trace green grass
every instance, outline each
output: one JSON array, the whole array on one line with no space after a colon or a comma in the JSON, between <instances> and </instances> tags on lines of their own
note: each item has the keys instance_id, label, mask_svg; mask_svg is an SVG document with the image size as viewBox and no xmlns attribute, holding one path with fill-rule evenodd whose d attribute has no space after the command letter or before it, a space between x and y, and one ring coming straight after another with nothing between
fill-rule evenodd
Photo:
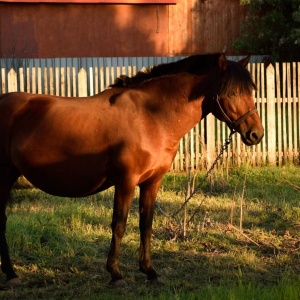
<instances>
[{"instance_id":1,"label":"green grass","mask_svg":"<svg viewBox=\"0 0 300 300\"><path fill-rule=\"evenodd\" d=\"M138 253L139 241L138 218L138 188L130 212L126 233L123 240L121 258L121 270L129 285L127 289L112 289L108 284L110 277L105 268L110 239L110 225L112 213L113 189L82 199L75 199L52 197L33 188L17 189L12 192L12 201L7 210L8 220L7 235L11 256L16 270L23 282L23 287L13 290L6 290L3 286L0 292L0 299L201 299L288 299L300 299L300 210L298 204L300 196L300 168L293 166L278 168L254 168L245 166L227 171L221 170L214 172L211 178L191 200L187 206L187 216L188 224L185 238L182 231L183 210L177 215L181 223L166 217L156 210L152 243L152 261L165 284L155 286L149 285L144 275L138 271ZM186 174L169 174L164 179L158 197L158 202L165 211L170 214L177 210L183 203L187 184ZM195 185L199 182L204 173L195 176ZM242 232L238 231L242 225Z\"/></svg>"}]
</instances>

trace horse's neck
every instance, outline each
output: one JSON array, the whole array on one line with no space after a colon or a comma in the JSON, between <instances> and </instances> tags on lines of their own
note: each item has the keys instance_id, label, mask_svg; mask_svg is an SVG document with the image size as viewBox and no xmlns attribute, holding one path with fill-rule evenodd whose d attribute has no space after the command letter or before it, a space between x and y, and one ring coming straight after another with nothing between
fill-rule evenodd
<instances>
[{"instance_id":1,"label":"horse's neck","mask_svg":"<svg viewBox=\"0 0 300 300\"><path fill-rule=\"evenodd\" d=\"M189 74L183 74L179 76L172 76L161 81L161 84L156 85L154 89L150 87L149 92L153 91L152 100L156 98L160 118L162 118L166 130L172 133L173 136L179 139L198 123L202 118L202 103L204 99L204 93L205 87L202 83L202 78Z\"/></svg>"}]
</instances>

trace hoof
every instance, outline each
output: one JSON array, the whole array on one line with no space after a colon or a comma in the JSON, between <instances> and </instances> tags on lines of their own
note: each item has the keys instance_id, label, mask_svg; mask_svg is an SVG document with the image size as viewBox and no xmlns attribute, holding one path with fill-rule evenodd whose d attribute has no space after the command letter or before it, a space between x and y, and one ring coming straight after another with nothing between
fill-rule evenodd
<instances>
[{"instance_id":1,"label":"hoof","mask_svg":"<svg viewBox=\"0 0 300 300\"><path fill-rule=\"evenodd\" d=\"M15 278L13 278L7 281L6 281L5 285L10 288L13 288L17 287L22 286L22 284L21 280L17 277Z\"/></svg>"},{"instance_id":2,"label":"hoof","mask_svg":"<svg viewBox=\"0 0 300 300\"><path fill-rule=\"evenodd\" d=\"M124 288L129 287L129 286L125 280L123 279L118 279L120 280L112 281L108 284L112 287L120 288Z\"/></svg>"}]
</instances>

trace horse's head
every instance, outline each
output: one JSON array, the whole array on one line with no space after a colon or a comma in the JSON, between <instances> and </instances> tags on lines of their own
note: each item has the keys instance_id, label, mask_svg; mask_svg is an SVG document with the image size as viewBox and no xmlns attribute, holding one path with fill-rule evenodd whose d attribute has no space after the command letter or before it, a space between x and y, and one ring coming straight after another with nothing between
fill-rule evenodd
<instances>
[{"instance_id":1,"label":"horse's head","mask_svg":"<svg viewBox=\"0 0 300 300\"><path fill-rule=\"evenodd\" d=\"M243 142L247 145L255 145L260 142L264 135L264 129L256 109L252 93L256 87L249 72L246 68L250 58L249 56L238 62L228 61L223 53L221 54L218 60L217 73L217 82L215 88L216 94L213 98L212 113L220 120L226 122L226 123L232 131L236 131L240 133Z\"/></svg>"}]
</instances>

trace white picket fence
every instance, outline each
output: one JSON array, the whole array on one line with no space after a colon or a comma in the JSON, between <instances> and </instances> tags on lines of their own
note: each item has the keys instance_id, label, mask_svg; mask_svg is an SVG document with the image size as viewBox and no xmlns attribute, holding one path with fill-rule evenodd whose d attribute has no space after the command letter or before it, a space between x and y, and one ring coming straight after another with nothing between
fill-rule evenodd
<instances>
[{"instance_id":1,"label":"white picket fence","mask_svg":"<svg viewBox=\"0 0 300 300\"><path fill-rule=\"evenodd\" d=\"M233 142L222 157L218 165L226 166L246 164L255 165L281 165L288 162L299 163L300 119L300 107L299 103L300 85L300 62L296 63L277 63L266 68L263 63L252 63L248 65L250 71L257 85L258 89L254 94L256 105L265 128L265 137L259 145L248 147L243 144L238 134L234 135ZM1 93L16 91L63 96L74 96L78 97L94 95L98 93L114 82L115 78L123 73L132 76L140 69L133 65L125 66L96 66L90 67L86 70L81 68L78 73L76 67L43 67L20 68L16 71L12 69L7 72L6 68L1 68ZM177 171L183 171L189 168L196 169L209 167L214 160L221 146L230 133L225 124L217 120L210 114L205 120L203 120L182 139L172 168Z\"/></svg>"}]
</instances>

